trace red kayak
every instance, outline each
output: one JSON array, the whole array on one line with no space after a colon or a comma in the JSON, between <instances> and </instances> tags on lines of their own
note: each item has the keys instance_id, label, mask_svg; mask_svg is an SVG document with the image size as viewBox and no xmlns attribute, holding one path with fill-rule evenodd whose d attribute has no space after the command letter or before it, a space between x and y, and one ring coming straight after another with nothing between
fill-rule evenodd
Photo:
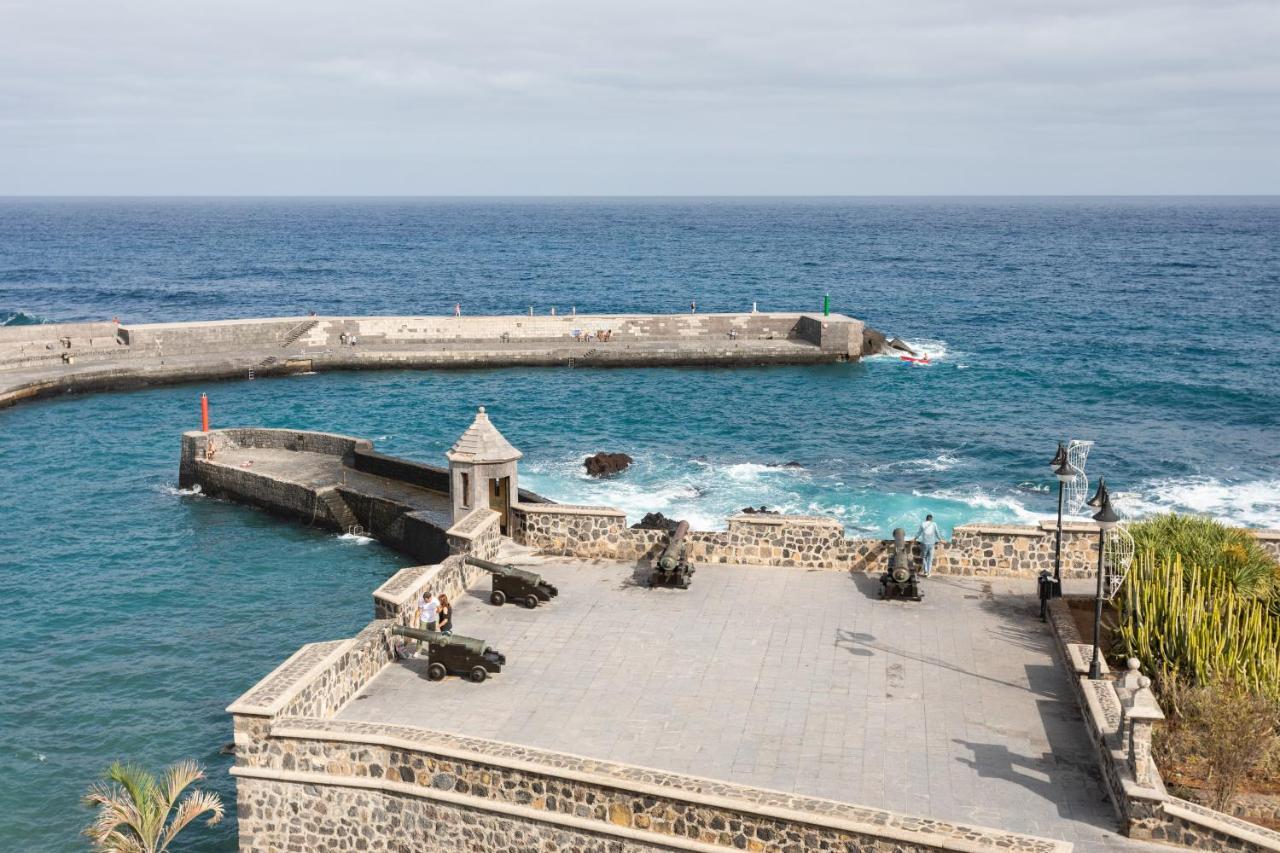
<instances>
[{"instance_id":1,"label":"red kayak","mask_svg":"<svg viewBox=\"0 0 1280 853\"><path fill-rule=\"evenodd\" d=\"M919 357L905 356L907 355L900 356L901 361L923 366L927 366L931 364L928 354Z\"/></svg>"}]
</instances>

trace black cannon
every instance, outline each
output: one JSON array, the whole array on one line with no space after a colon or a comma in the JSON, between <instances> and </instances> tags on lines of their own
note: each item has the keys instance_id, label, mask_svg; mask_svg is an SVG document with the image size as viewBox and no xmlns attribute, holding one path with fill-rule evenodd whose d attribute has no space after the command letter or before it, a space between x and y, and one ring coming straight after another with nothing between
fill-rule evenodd
<instances>
[{"instance_id":1,"label":"black cannon","mask_svg":"<svg viewBox=\"0 0 1280 853\"><path fill-rule=\"evenodd\" d=\"M528 608L534 609L540 601L548 601L558 595L557 588L543 579L536 573L508 565L500 564L467 555L464 562L490 572L492 576L492 589L489 601L496 606L501 606L508 600L521 603Z\"/></svg>"},{"instance_id":2,"label":"black cannon","mask_svg":"<svg viewBox=\"0 0 1280 853\"><path fill-rule=\"evenodd\" d=\"M897 596L921 601L922 594L916 570L912 564L909 545L905 542L905 531L898 527L894 532L894 550L890 556L888 570L880 578L880 598L885 599Z\"/></svg>"},{"instance_id":3,"label":"black cannon","mask_svg":"<svg viewBox=\"0 0 1280 853\"><path fill-rule=\"evenodd\" d=\"M687 560L686 555L685 539L689 530L688 521L680 521L671 532L667 544L661 553L653 562L649 583L650 587L662 584L673 585L683 589L688 588L694 569Z\"/></svg>"},{"instance_id":4,"label":"black cannon","mask_svg":"<svg viewBox=\"0 0 1280 853\"><path fill-rule=\"evenodd\" d=\"M483 640L396 625L391 628L391 633L425 642L428 647L428 661L427 675L430 680L439 681L448 673L466 677L477 683L483 682L490 673L499 673L507 661L504 655L486 646Z\"/></svg>"}]
</instances>

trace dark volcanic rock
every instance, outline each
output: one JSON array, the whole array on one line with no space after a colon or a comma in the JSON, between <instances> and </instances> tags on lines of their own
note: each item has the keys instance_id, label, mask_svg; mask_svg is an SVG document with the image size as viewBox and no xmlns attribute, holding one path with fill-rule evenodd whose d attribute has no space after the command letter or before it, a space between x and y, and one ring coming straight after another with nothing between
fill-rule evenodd
<instances>
[{"instance_id":1,"label":"dark volcanic rock","mask_svg":"<svg viewBox=\"0 0 1280 853\"><path fill-rule=\"evenodd\" d=\"M891 350L895 350L909 354L913 356L917 355L916 351L899 338L894 338L887 343L887 345Z\"/></svg>"},{"instance_id":2,"label":"dark volcanic rock","mask_svg":"<svg viewBox=\"0 0 1280 853\"><path fill-rule=\"evenodd\" d=\"M647 513L640 522L632 525L632 529L643 529L664 530L670 533L674 531L679 522L674 519L670 519L666 517L661 513Z\"/></svg>"},{"instance_id":3,"label":"dark volcanic rock","mask_svg":"<svg viewBox=\"0 0 1280 853\"><path fill-rule=\"evenodd\" d=\"M739 512L745 514L768 514L775 515L779 512L769 510L766 505L762 505L758 508L750 507L750 506L742 508Z\"/></svg>"},{"instance_id":4,"label":"dark volcanic rock","mask_svg":"<svg viewBox=\"0 0 1280 853\"><path fill-rule=\"evenodd\" d=\"M772 463L769 467L791 468L800 469L804 468L803 464L797 461L788 461L788 462L779 464L777 463Z\"/></svg>"},{"instance_id":5,"label":"dark volcanic rock","mask_svg":"<svg viewBox=\"0 0 1280 853\"><path fill-rule=\"evenodd\" d=\"M601 452L584 459L584 465L589 476L597 477L608 476L625 470L633 461L632 457L624 453L609 453Z\"/></svg>"}]
</instances>

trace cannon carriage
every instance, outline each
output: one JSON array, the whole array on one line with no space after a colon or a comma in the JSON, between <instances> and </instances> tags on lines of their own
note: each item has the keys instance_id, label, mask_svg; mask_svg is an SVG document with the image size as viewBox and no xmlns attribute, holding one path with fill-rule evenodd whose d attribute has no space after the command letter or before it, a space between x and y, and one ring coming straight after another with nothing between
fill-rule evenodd
<instances>
[{"instance_id":1,"label":"cannon carriage","mask_svg":"<svg viewBox=\"0 0 1280 853\"><path fill-rule=\"evenodd\" d=\"M499 673L506 662L505 655L490 648L480 639L447 634L398 625L391 627L392 634L418 640L428 645L428 659L427 678L433 681L441 681L448 673L467 678L476 683L483 682L490 673Z\"/></svg>"},{"instance_id":2,"label":"cannon carriage","mask_svg":"<svg viewBox=\"0 0 1280 853\"><path fill-rule=\"evenodd\" d=\"M464 562L490 572L492 579L490 602L498 607L509 601L518 602L530 609L536 608L539 602L548 602L558 595L558 588L543 579L539 574L510 565L504 565L468 555Z\"/></svg>"},{"instance_id":3,"label":"cannon carriage","mask_svg":"<svg viewBox=\"0 0 1280 853\"><path fill-rule=\"evenodd\" d=\"M680 521L670 534L667 544L652 564L649 586L670 585L683 589L688 588L694 569L687 559L685 541L689 528L688 521Z\"/></svg>"},{"instance_id":4,"label":"cannon carriage","mask_svg":"<svg viewBox=\"0 0 1280 853\"><path fill-rule=\"evenodd\" d=\"M885 599L896 597L908 598L917 601L922 600L923 594L917 571L912 562L909 545L905 542L905 531L901 528L896 528L893 533L894 537L893 551L889 558L888 570L880 578L881 587L879 597Z\"/></svg>"}]
</instances>

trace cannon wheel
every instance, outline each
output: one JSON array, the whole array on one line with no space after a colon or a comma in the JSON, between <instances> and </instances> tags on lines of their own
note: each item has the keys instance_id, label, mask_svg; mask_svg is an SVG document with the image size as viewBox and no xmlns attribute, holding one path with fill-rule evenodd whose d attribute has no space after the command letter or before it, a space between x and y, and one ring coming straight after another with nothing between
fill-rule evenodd
<instances>
[{"instance_id":1,"label":"cannon wheel","mask_svg":"<svg viewBox=\"0 0 1280 853\"><path fill-rule=\"evenodd\" d=\"M506 600L505 594L499 590L494 590L491 595L490 598L491 603L496 606L502 606Z\"/></svg>"},{"instance_id":2,"label":"cannon wheel","mask_svg":"<svg viewBox=\"0 0 1280 853\"><path fill-rule=\"evenodd\" d=\"M535 609L538 605L538 599L536 595L530 594L523 601L525 607L529 609Z\"/></svg>"},{"instance_id":3,"label":"cannon wheel","mask_svg":"<svg viewBox=\"0 0 1280 853\"><path fill-rule=\"evenodd\" d=\"M447 673L445 666L439 662L430 664L427 671L428 679L432 681L439 681L443 679Z\"/></svg>"},{"instance_id":4,"label":"cannon wheel","mask_svg":"<svg viewBox=\"0 0 1280 853\"><path fill-rule=\"evenodd\" d=\"M487 672L483 666L476 665L470 671L470 679L475 683L482 683L487 677Z\"/></svg>"}]
</instances>

